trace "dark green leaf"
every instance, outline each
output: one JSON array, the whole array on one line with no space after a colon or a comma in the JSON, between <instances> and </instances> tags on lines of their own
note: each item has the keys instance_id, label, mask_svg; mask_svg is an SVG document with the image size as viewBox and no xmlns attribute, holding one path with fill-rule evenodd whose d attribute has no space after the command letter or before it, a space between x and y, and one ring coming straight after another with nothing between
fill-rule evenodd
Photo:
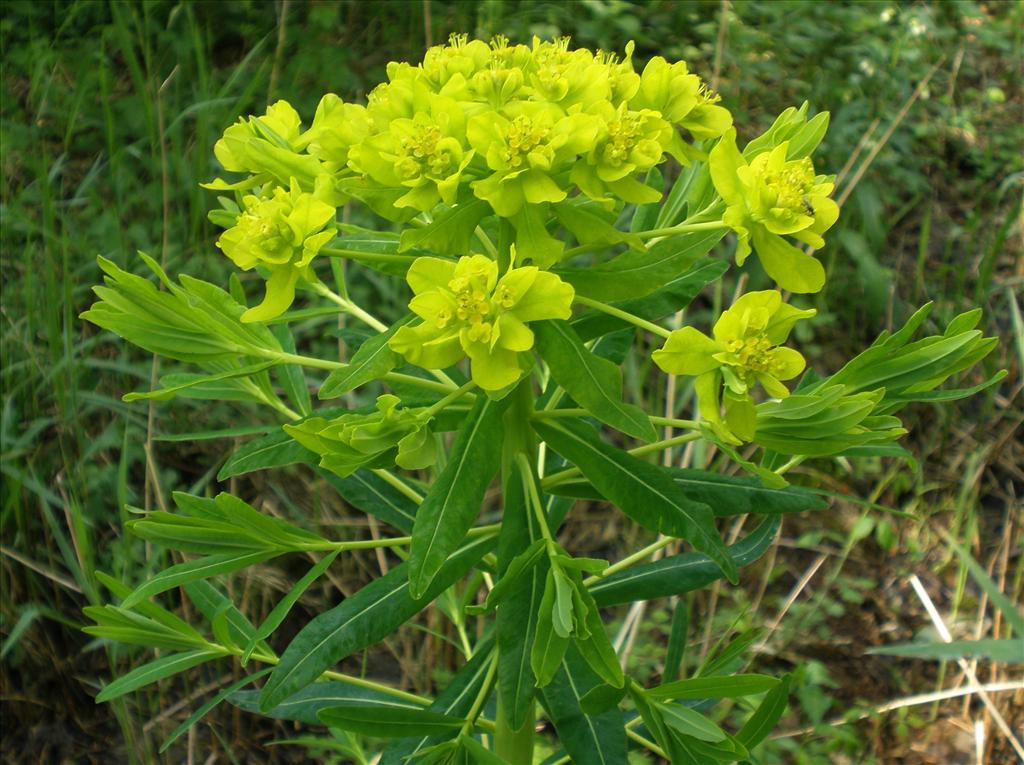
<instances>
[{"instance_id":1,"label":"dark green leaf","mask_svg":"<svg viewBox=\"0 0 1024 765\"><path fill-rule=\"evenodd\" d=\"M345 367L331 371L319 390L318 398L322 400L338 397L366 383L378 379L403 363L402 357L388 347L388 342L398 329L405 324L405 320L394 323L386 332L371 337L362 344Z\"/></svg>"},{"instance_id":2,"label":"dark green leaf","mask_svg":"<svg viewBox=\"0 0 1024 765\"><path fill-rule=\"evenodd\" d=\"M316 465L319 460L318 456L301 445L283 430L279 429L263 437L250 441L238 449L221 468L217 477L219 481L258 470L281 467L294 464Z\"/></svg>"},{"instance_id":3,"label":"dark green leaf","mask_svg":"<svg viewBox=\"0 0 1024 765\"><path fill-rule=\"evenodd\" d=\"M173 566L157 574L135 589L123 602L123 607L128 608L140 601L175 587L197 580L210 578L242 569L280 555L284 551L275 549L252 552L216 554Z\"/></svg>"},{"instance_id":4,"label":"dark green leaf","mask_svg":"<svg viewBox=\"0 0 1024 765\"><path fill-rule=\"evenodd\" d=\"M550 320L533 323L538 350L548 365L554 378L577 403L603 422L629 435L649 441L656 439L656 431L643 410L622 400L622 373L618 366L591 353L576 334L569 323L564 321Z\"/></svg>"},{"instance_id":5,"label":"dark green leaf","mask_svg":"<svg viewBox=\"0 0 1024 765\"><path fill-rule=\"evenodd\" d=\"M976 658L994 661L1024 664L1024 636L1006 639L958 640L946 643L904 643L869 649L867 653L927 659L946 660L962 658Z\"/></svg>"},{"instance_id":6,"label":"dark green leaf","mask_svg":"<svg viewBox=\"0 0 1024 765\"><path fill-rule=\"evenodd\" d=\"M112 700L144 686L171 676L203 663L224 656L220 651L200 649L165 656L143 665L120 677L104 687L96 697L96 702L100 703Z\"/></svg>"},{"instance_id":7,"label":"dark green leaf","mask_svg":"<svg viewBox=\"0 0 1024 765\"><path fill-rule=\"evenodd\" d=\"M417 511L408 561L411 596L420 597L427 591L433 578L446 559L460 544L479 513L487 487L500 467L502 448L502 414L505 404L481 395L455 438L447 464L431 487Z\"/></svg>"},{"instance_id":8,"label":"dark green leaf","mask_svg":"<svg viewBox=\"0 0 1024 765\"><path fill-rule=\"evenodd\" d=\"M772 689L779 683L778 679L769 676L756 674L739 674L730 676L692 678L668 683L647 691L648 698L659 700L699 700L715 698L736 698L765 692Z\"/></svg>"},{"instance_id":9,"label":"dark green leaf","mask_svg":"<svg viewBox=\"0 0 1024 765\"><path fill-rule=\"evenodd\" d=\"M575 763L586 763L590 765L624 765L627 761L627 749L623 716L619 710L611 709L595 716L586 715L582 710L582 698L601 683L575 649L571 646L554 678L542 691L542 699L549 716L557 731L561 744Z\"/></svg>"},{"instance_id":10,"label":"dark green leaf","mask_svg":"<svg viewBox=\"0 0 1024 765\"><path fill-rule=\"evenodd\" d=\"M773 690L769 691L756 710L736 735L736 739L750 750L756 746L768 736L788 706L788 700L791 676L786 675Z\"/></svg>"},{"instance_id":11,"label":"dark green leaf","mask_svg":"<svg viewBox=\"0 0 1024 765\"><path fill-rule=\"evenodd\" d=\"M606 444L592 427L582 422L551 423L536 420L533 425L542 438L563 456L573 462L599 491L631 518L646 528L666 535L685 539L715 562L732 582L737 582L737 569L714 525L714 516L709 506L686 497L668 474L661 469Z\"/></svg>"},{"instance_id":12,"label":"dark green leaf","mask_svg":"<svg viewBox=\"0 0 1024 765\"><path fill-rule=\"evenodd\" d=\"M322 724L368 736L383 738L397 738L434 735L457 730L463 726L464 720L428 710L405 707L357 706L339 706L320 710L317 715Z\"/></svg>"},{"instance_id":13,"label":"dark green leaf","mask_svg":"<svg viewBox=\"0 0 1024 765\"><path fill-rule=\"evenodd\" d=\"M684 553L644 564L640 564L602 579L591 586L590 591L598 605L602 607L640 600L649 600L681 594L704 587L722 576L721 569L705 555L694 553ZM771 517L763 520L758 527L743 539L727 549L737 567L745 566L761 556L774 539L780 524L778 517Z\"/></svg>"},{"instance_id":14,"label":"dark green leaf","mask_svg":"<svg viewBox=\"0 0 1024 765\"><path fill-rule=\"evenodd\" d=\"M457 580L494 545L493 538L480 536L471 540L447 560L438 572L428 590L416 600L409 593L407 563L395 567L387 575L375 580L336 607L320 615L305 626L291 642L262 692L260 704L262 710L270 709L317 679L322 672L349 655L381 640L414 615Z\"/></svg>"},{"instance_id":15,"label":"dark green leaf","mask_svg":"<svg viewBox=\"0 0 1024 765\"><path fill-rule=\"evenodd\" d=\"M691 266L698 259L706 254L723 238L725 230L677 235L654 245L646 252L629 251L605 263L583 269L555 270L562 279L572 284L578 294L599 301L630 299L648 295L669 282Z\"/></svg>"},{"instance_id":16,"label":"dark green leaf","mask_svg":"<svg viewBox=\"0 0 1024 765\"><path fill-rule=\"evenodd\" d=\"M341 496L346 502L355 508L374 516L407 534L412 530L418 505L407 496L371 471L364 469L342 478L326 471L317 471Z\"/></svg>"},{"instance_id":17,"label":"dark green leaf","mask_svg":"<svg viewBox=\"0 0 1024 765\"><path fill-rule=\"evenodd\" d=\"M202 705L180 724L160 745L159 752L163 753L170 745L214 708L230 696L244 687L270 672L273 667L268 667L242 678L226 687Z\"/></svg>"},{"instance_id":18,"label":"dark green leaf","mask_svg":"<svg viewBox=\"0 0 1024 765\"><path fill-rule=\"evenodd\" d=\"M444 256L469 255L474 232L478 224L490 211L489 205L483 200L470 197L467 201L436 213L431 223L422 227L408 227L402 231L399 250L403 252L416 247L422 247Z\"/></svg>"},{"instance_id":19,"label":"dark green leaf","mask_svg":"<svg viewBox=\"0 0 1024 765\"><path fill-rule=\"evenodd\" d=\"M274 718L301 722L313 725L320 725L318 714L321 710L350 704L365 707L372 706L376 708L407 708L418 709L423 707L402 698L339 680L313 683L269 710L261 710L259 706L260 691L255 690L236 693L230 698L231 703L244 710Z\"/></svg>"}]
</instances>

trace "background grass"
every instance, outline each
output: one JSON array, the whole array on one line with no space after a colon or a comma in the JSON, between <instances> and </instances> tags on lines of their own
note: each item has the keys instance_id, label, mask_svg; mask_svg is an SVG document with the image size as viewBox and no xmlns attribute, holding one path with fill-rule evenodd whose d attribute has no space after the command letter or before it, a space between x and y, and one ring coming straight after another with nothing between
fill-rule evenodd
<instances>
[{"instance_id":1,"label":"background grass","mask_svg":"<svg viewBox=\"0 0 1024 765\"><path fill-rule=\"evenodd\" d=\"M1022 285L1022 4L1018 2L558 2L107 2L8 2L0 22L2 53L2 404L0 614L4 758L28 762L283 761L306 758L301 750L263 747L286 730L222 708L162 760L154 747L220 678L207 669L109 706L95 707L91 698L102 681L144 659L140 652L91 642L79 632L82 607L104 598L92 573L99 568L135 584L168 561L120 532L124 503L157 506L172 488L216 488L213 476L231 445L220 441L166 440L176 434L259 421L261 414L233 404L123 404L122 393L148 387L155 371L152 359L77 320L99 278L96 254L136 269L135 250L151 252L175 271L223 282L230 272L204 216L213 199L197 185L215 175L211 146L226 125L282 96L309 118L324 91L356 100L383 77L387 60L415 59L454 30L514 39L571 33L578 45L618 49L634 38L640 63L655 53L684 60L719 88L746 138L762 131L783 108L809 99L814 110L832 111L832 128L815 158L820 167L842 174L843 214L823 252L830 283L816 299L820 319L797 340L819 371L830 371L926 300L935 300L934 327L975 304L986 308L985 328L1004 340L977 377L1005 366L1011 373L998 388L950 407L920 407L909 414L915 465L885 460L857 467L819 462L802 470L830 488L918 516L916 521L841 501L820 517L787 520L779 546L736 587L684 599L693 659L729 624L774 627L756 661L765 671L798 671L793 709L765 755L768 762L974 762L964 720L982 719L959 700L870 715L892 699L956 684L957 674L934 663L864 656L864 648L911 639L928 623L905 580L916 572L963 636L992 636L1000 626L936 531L946 529L970 548L1012 598L1020 601L1024 448L1021 444ZM454 656L444 641L428 633L442 623L428 611L418 631L407 630L364 658L365 670L423 691L443 678ZM302 472L234 480L229 489L319 524L360 523ZM634 541L612 513L597 507L576 513L564 533L576 551L599 550L615 558ZM641 631L618 630L636 667L659 671L675 604L653 602ZM307 615L361 586L380 564L370 555L353 557L303 600ZM255 617L267 612L296 572L274 565L230 582ZM401 287L360 273L351 288L385 318L405 299ZM628 388L656 411L664 395L640 365L627 366ZM1009 750L996 733L985 738L987 762L1009 762ZM1023 721L1021 693L999 696L1005 715ZM335 342L329 325L304 326L307 343ZM834 717L866 714L857 724L833 725ZM984 677L1003 677L1004 667L984 665ZM707 320L710 302L689 318Z\"/></svg>"}]
</instances>

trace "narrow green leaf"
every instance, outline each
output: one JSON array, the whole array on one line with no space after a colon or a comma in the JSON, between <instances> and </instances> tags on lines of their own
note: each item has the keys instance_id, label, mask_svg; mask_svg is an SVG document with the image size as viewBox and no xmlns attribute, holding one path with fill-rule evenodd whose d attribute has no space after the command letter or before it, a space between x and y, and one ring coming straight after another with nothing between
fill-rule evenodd
<instances>
[{"instance_id":1,"label":"narrow green leaf","mask_svg":"<svg viewBox=\"0 0 1024 765\"><path fill-rule=\"evenodd\" d=\"M177 384L163 387L153 391L127 393L121 398L126 402L149 399L163 401L172 399L179 393L189 388L199 385L250 376L270 368L276 365L277 361L265 361L213 374L191 376L186 380Z\"/></svg>"},{"instance_id":2,"label":"narrow green leaf","mask_svg":"<svg viewBox=\"0 0 1024 765\"><path fill-rule=\"evenodd\" d=\"M457 730L463 726L465 720L424 709L344 706L323 709L317 713L322 724L372 737L385 738L396 738L434 735Z\"/></svg>"},{"instance_id":3,"label":"narrow green leaf","mask_svg":"<svg viewBox=\"0 0 1024 765\"><path fill-rule=\"evenodd\" d=\"M318 398L322 400L338 397L366 383L381 377L403 363L402 357L389 348L388 341L407 320L403 320L393 324L386 332L374 336L363 342L346 366L332 371L319 389Z\"/></svg>"},{"instance_id":4,"label":"narrow green leaf","mask_svg":"<svg viewBox=\"0 0 1024 765\"><path fill-rule=\"evenodd\" d=\"M629 435L649 441L656 439L656 432L648 417L641 409L622 400L622 373L618 366L591 353L566 321L549 320L533 323L538 350L548 365L554 378L574 400L601 421Z\"/></svg>"},{"instance_id":5,"label":"narrow green leaf","mask_svg":"<svg viewBox=\"0 0 1024 765\"><path fill-rule=\"evenodd\" d=\"M432 222L425 227L406 227L401 234L399 251L404 252L417 247L423 247L442 255L448 256L469 254L474 233L478 224L490 211L489 205L483 201L469 196L468 200L436 213Z\"/></svg>"},{"instance_id":6,"label":"narrow green leaf","mask_svg":"<svg viewBox=\"0 0 1024 765\"><path fill-rule=\"evenodd\" d=\"M341 551L336 550L323 558L312 567L289 591L279 602L258 628L245 647L241 662L243 666L247 663L253 651L259 643L273 633L286 617L294 605L310 585L324 573Z\"/></svg>"},{"instance_id":7,"label":"narrow green leaf","mask_svg":"<svg viewBox=\"0 0 1024 765\"><path fill-rule=\"evenodd\" d=\"M224 656L222 652L214 650L199 649L190 651L168 655L143 665L118 678L104 687L96 697L96 702L100 703L112 700L146 685L150 684L184 671L200 664Z\"/></svg>"},{"instance_id":8,"label":"narrow green leaf","mask_svg":"<svg viewBox=\"0 0 1024 765\"><path fill-rule=\"evenodd\" d=\"M220 482L232 477L260 470L296 464L317 465L319 456L301 445L281 428L263 437L250 441L238 449L234 453L221 468L217 477Z\"/></svg>"},{"instance_id":9,"label":"narrow green leaf","mask_svg":"<svg viewBox=\"0 0 1024 765\"><path fill-rule=\"evenodd\" d=\"M272 671L272 667L267 667L253 674L246 676L224 688L196 710L173 731L160 745L159 750L161 754L183 734L213 709L234 693Z\"/></svg>"},{"instance_id":10,"label":"narrow green leaf","mask_svg":"<svg viewBox=\"0 0 1024 765\"><path fill-rule=\"evenodd\" d=\"M613 307L649 321L656 321L686 308L707 285L721 277L728 269L728 264L722 260L704 258L651 293L640 298L611 302ZM573 328L582 340L586 341L623 328L629 329L631 337L635 334L635 327L624 320L597 310L588 310L572 321Z\"/></svg>"},{"instance_id":11,"label":"narrow green leaf","mask_svg":"<svg viewBox=\"0 0 1024 765\"><path fill-rule=\"evenodd\" d=\"M781 679L780 683L766 695L754 713L736 735L736 739L750 750L764 740L770 733L787 708L791 676L787 675Z\"/></svg>"},{"instance_id":12,"label":"narrow green leaf","mask_svg":"<svg viewBox=\"0 0 1024 765\"><path fill-rule=\"evenodd\" d=\"M346 502L355 508L374 516L407 534L412 531L418 505L406 495L369 470L363 469L343 478L322 470L317 471L341 496Z\"/></svg>"},{"instance_id":13,"label":"narrow green leaf","mask_svg":"<svg viewBox=\"0 0 1024 765\"><path fill-rule=\"evenodd\" d=\"M618 709L610 709L598 715L591 716L582 712L582 699L600 682L576 650L571 646L551 683L542 690L541 697L550 718L556 729L560 742L574 762L590 765L625 765L627 761L627 748L623 715Z\"/></svg>"},{"instance_id":14,"label":"narrow green leaf","mask_svg":"<svg viewBox=\"0 0 1024 765\"><path fill-rule=\"evenodd\" d=\"M704 664L698 669L697 675L705 677L715 675L721 672L729 672L734 664L739 663L740 658L761 635L761 629L751 629L743 632L719 650L713 650L705 660Z\"/></svg>"},{"instance_id":15,"label":"narrow green leaf","mask_svg":"<svg viewBox=\"0 0 1024 765\"><path fill-rule=\"evenodd\" d=\"M1024 664L1024 636L1006 639L957 640L947 643L904 643L869 649L867 653L927 659L946 660L964 658L976 658L994 661Z\"/></svg>"},{"instance_id":16,"label":"narrow green leaf","mask_svg":"<svg viewBox=\"0 0 1024 765\"><path fill-rule=\"evenodd\" d=\"M413 528L408 564L411 597L420 597L427 591L435 575L443 563L462 541L479 513L487 487L500 467L502 448L502 414L505 402L496 402L484 396L480 396L455 439L447 463L429 490L418 510Z\"/></svg>"},{"instance_id":17,"label":"narrow green leaf","mask_svg":"<svg viewBox=\"0 0 1024 765\"><path fill-rule=\"evenodd\" d=\"M234 605L223 593L207 580L201 580L187 583L184 588L190 601L211 621L219 614L223 613L234 637L234 643L244 646L255 632L255 627ZM273 650L265 643L260 646L260 650L267 655L274 655Z\"/></svg>"},{"instance_id":18,"label":"narrow green leaf","mask_svg":"<svg viewBox=\"0 0 1024 765\"><path fill-rule=\"evenodd\" d=\"M474 565L494 544L493 537L479 536L469 541L443 564L426 592L416 600L410 595L407 564L398 565L386 575L372 582L334 608L315 618L302 629L289 645L262 692L260 700L261 711L270 709L315 680L322 672L349 655L381 640L418 612Z\"/></svg>"},{"instance_id":19,"label":"narrow green leaf","mask_svg":"<svg viewBox=\"0 0 1024 765\"><path fill-rule=\"evenodd\" d=\"M418 709L423 707L408 700L379 691L339 680L315 682L268 710L262 710L259 706L260 691L256 690L235 693L229 699L231 703L246 711L274 718L306 723L312 725L321 725L317 714L324 709L348 705L381 708L407 708Z\"/></svg>"},{"instance_id":20,"label":"narrow green leaf","mask_svg":"<svg viewBox=\"0 0 1024 765\"><path fill-rule=\"evenodd\" d=\"M486 613L494 609L514 591L520 587L533 568L542 557L546 544L544 540L537 540L521 554L512 560L493 588L487 595L484 603L479 606L470 606L465 609L467 613L475 615Z\"/></svg>"},{"instance_id":21,"label":"narrow green leaf","mask_svg":"<svg viewBox=\"0 0 1024 765\"><path fill-rule=\"evenodd\" d=\"M123 602L123 607L128 608L141 601L177 586L201 579L205 579L239 570L280 555L284 551L276 549L266 549L253 552L217 554L208 556L173 566L157 574L134 590Z\"/></svg>"},{"instance_id":22,"label":"narrow green leaf","mask_svg":"<svg viewBox=\"0 0 1024 765\"><path fill-rule=\"evenodd\" d=\"M536 420L532 426L553 448L576 465L594 486L628 516L646 528L666 535L685 539L715 562L731 582L737 582L737 569L714 525L714 516L709 506L686 498L668 474L659 468L606 444L592 427L582 422L551 423Z\"/></svg>"},{"instance_id":23,"label":"narrow green leaf","mask_svg":"<svg viewBox=\"0 0 1024 765\"><path fill-rule=\"evenodd\" d=\"M602 579L590 586L590 591L598 605L602 607L641 600L651 600L697 590L722 577L721 569L705 555L694 553L684 553L644 564L639 564ZM767 517L757 527L743 539L728 548L729 553L737 567L745 566L757 559L766 551L774 539L780 524L779 517Z\"/></svg>"},{"instance_id":24,"label":"narrow green leaf","mask_svg":"<svg viewBox=\"0 0 1024 765\"><path fill-rule=\"evenodd\" d=\"M716 742L725 740L727 735L718 725L694 709L676 704L658 704L657 708L667 726L678 732L698 739L703 741Z\"/></svg>"},{"instance_id":25,"label":"narrow green leaf","mask_svg":"<svg viewBox=\"0 0 1024 765\"><path fill-rule=\"evenodd\" d=\"M721 677L699 677L667 683L647 691L648 697L658 700L699 700L717 698L736 698L766 692L780 683L778 679L766 675L752 674L739 674Z\"/></svg>"},{"instance_id":26,"label":"narrow green leaf","mask_svg":"<svg viewBox=\"0 0 1024 765\"><path fill-rule=\"evenodd\" d=\"M672 237L653 246L646 252L629 251L605 263L583 269L555 270L562 279L572 284L578 294L600 301L630 299L648 295L664 285L684 271L713 248L724 237L725 229L714 231L689 233Z\"/></svg>"},{"instance_id":27,"label":"narrow green leaf","mask_svg":"<svg viewBox=\"0 0 1024 765\"><path fill-rule=\"evenodd\" d=\"M544 688L551 682L559 670L570 641L567 637L560 636L554 625L554 612L556 595L555 582L550 568L545 578L542 596L540 602L534 640L531 647L530 662L537 688Z\"/></svg>"}]
</instances>

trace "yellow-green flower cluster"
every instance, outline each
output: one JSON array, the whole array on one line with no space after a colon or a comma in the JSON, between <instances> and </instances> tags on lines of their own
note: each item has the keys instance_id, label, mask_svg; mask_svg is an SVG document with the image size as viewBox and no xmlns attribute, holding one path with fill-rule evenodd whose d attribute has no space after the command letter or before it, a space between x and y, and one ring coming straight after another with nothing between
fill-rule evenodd
<instances>
[{"instance_id":1,"label":"yellow-green flower cluster","mask_svg":"<svg viewBox=\"0 0 1024 765\"><path fill-rule=\"evenodd\" d=\"M833 178L816 174L810 157L787 159L790 143L785 141L769 151L758 154L749 163L737 149L734 130L729 130L710 154L709 164L714 186L728 207L722 221L738 233L739 240L736 252L737 263L742 264L751 251L751 243L765 270L781 288L800 293L818 292L825 284L825 272L820 263L785 240L788 235L816 249L825 245L821 235L837 221L839 206L828 196L834 188Z\"/></svg>"},{"instance_id":2,"label":"yellow-green flower cluster","mask_svg":"<svg viewBox=\"0 0 1024 765\"><path fill-rule=\"evenodd\" d=\"M608 53L569 48L568 38L514 46L502 37L487 43L461 36L428 50L420 65L393 63L388 66L388 80L370 92L366 105L347 104L331 93L323 98L311 128L303 133L296 113L286 102L278 102L262 117L239 121L215 147L224 169L269 176L284 184L293 175L309 191L318 172L330 174L337 193L352 193L381 213L398 220L456 201L464 191L489 202L499 215L511 217L526 203L558 201L577 190L604 203L650 201L660 196L637 178L670 155L684 162L698 153L684 141L679 128L696 140L720 136L732 125L730 114L685 63L655 58L638 74L633 67L631 42L623 59Z\"/></svg>"},{"instance_id":3,"label":"yellow-green flower cluster","mask_svg":"<svg viewBox=\"0 0 1024 765\"><path fill-rule=\"evenodd\" d=\"M296 285L300 278L315 279L308 269L312 260L323 246L336 235L332 224L337 209L324 201L320 190L309 193L301 191L296 180L292 179L290 188L270 187L265 195L246 195L243 199L243 208L236 218L233 226L225 231L216 244L239 267L246 271L260 265L270 271L263 302L242 314L242 322L265 321L285 312L293 301Z\"/></svg>"},{"instance_id":4,"label":"yellow-green flower cluster","mask_svg":"<svg viewBox=\"0 0 1024 765\"><path fill-rule=\"evenodd\" d=\"M690 326L672 332L662 348L652 355L659 368L671 374L696 376L695 386L702 418L708 422L729 442L748 441L754 437L756 417L751 391L758 382L772 398L786 398L790 393L782 382L794 378L804 370L805 362L800 352L782 346L796 322L815 315L815 309L800 310L785 303L777 290L746 293L723 313L714 326L711 338ZM724 395L725 418L723 423L720 411Z\"/></svg>"},{"instance_id":5,"label":"yellow-green flower cluster","mask_svg":"<svg viewBox=\"0 0 1024 765\"><path fill-rule=\"evenodd\" d=\"M499 278L497 263L484 255L471 255L454 262L430 257L419 257L409 269L407 280L415 295L409 306L423 321L418 325L401 327L389 341L390 347L411 363L430 369L441 369L451 366L465 356L469 356L473 381L485 390L496 391L514 383L522 376L527 359L525 353L533 347L534 335L527 325L532 321L570 318L574 289L554 274L530 266L510 269Z\"/></svg>"}]
</instances>

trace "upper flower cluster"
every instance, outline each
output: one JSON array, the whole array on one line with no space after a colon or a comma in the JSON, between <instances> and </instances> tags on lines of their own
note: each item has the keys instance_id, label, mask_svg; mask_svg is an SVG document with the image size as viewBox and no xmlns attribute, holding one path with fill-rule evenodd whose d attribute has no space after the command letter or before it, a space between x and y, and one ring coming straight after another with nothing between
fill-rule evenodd
<instances>
[{"instance_id":1,"label":"upper flower cluster","mask_svg":"<svg viewBox=\"0 0 1024 765\"><path fill-rule=\"evenodd\" d=\"M215 149L226 170L251 173L257 184L269 179L284 184L293 176L310 191L316 174L329 173L339 196L357 196L386 217L402 219L434 208L438 203L453 204L464 192L485 200L503 217L512 217L527 203L560 201L575 190L603 203L652 201L659 195L637 178L670 155L683 162L701 154L685 141L680 130L696 140L721 136L732 124L730 112L717 104L718 99L683 62L670 63L657 56L638 74L633 67L631 43L624 56L569 48L568 38L514 46L501 36L487 43L454 34L447 45L431 47L420 64L391 63L387 81L370 92L366 105L347 104L331 93L322 99L311 127L303 133L296 114L284 101L273 105L263 117L243 120L228 130Z\"/></svg>"}]
</instances>

